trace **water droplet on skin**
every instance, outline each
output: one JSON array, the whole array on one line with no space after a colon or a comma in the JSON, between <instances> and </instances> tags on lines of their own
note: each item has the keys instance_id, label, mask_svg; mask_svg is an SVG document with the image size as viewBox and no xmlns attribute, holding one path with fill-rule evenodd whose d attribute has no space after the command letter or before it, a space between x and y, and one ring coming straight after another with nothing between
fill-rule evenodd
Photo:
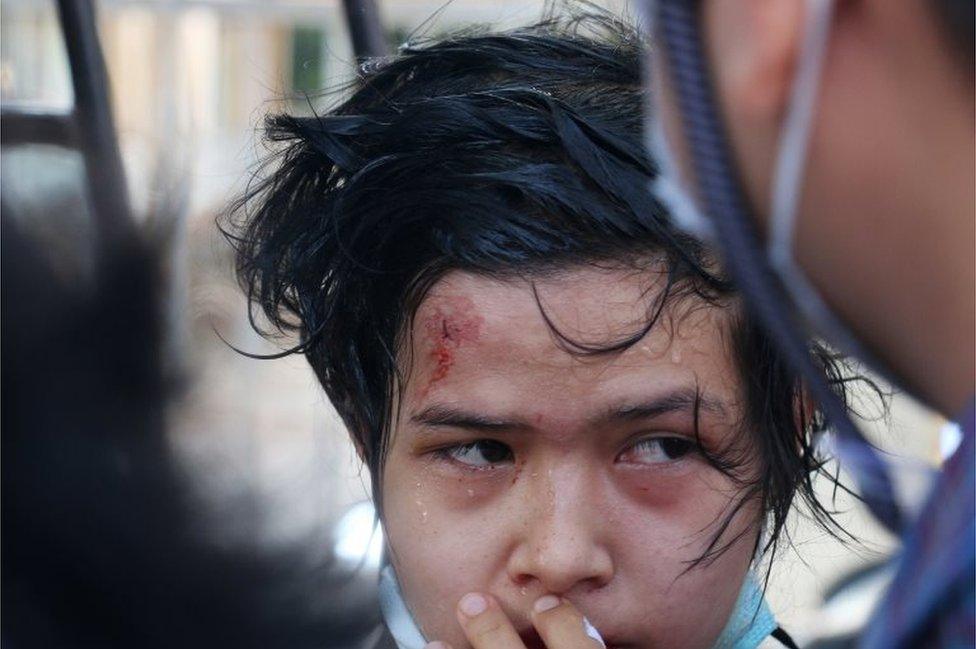
<instances>
[{"instance_id":1,"label":"water droplet on skin","mask_svg":"<svg viewBox=\"0 0 976 649\"><path fill-rule=\"evenodd\" d=\"M547 485L548 504L551 511L555 509L555 490L552 481L552 468L547 471L548 480Z\"/></svg>"},{"instance_id":2,"label":"water droplet on skin","mask_svg":"<svg viewBox=\"0 0 976 649\"><path fill-rule=\"evenodd\" d=\"M424 504L421 500L416 500L415 502L418 507L421 508L420 515L421 520L421 524L426 524L428 516L428 511Z\"/></svg>"},{"instance_id":3,"label":"water droplet on skin","mask_svg":"<svg viewBox=\"0 0 976 649\"><path fill-rule=\"evenodd\" d=\"M538 472L535 472L535 471L530 474L533 478L538 476Z\"/></svg>"},{"instance_id":4,"label":"water droplet on skin","mask_svg":"<svg viewBox=\"0 0 976 649\"><path fill-rule=\"evenodd\" d=\"M418 482L415 483L415 487L418 489L420 489L422 487L422 483L418 481Z\"/></svg>"},{"instance_id":5,"label":"water droplet on skin","mask_svg":"<svg viewBox=\"0 0 976 649\"><path fill-rule=\"evenodd\" d=\"M475 495L473 489L467 489L467 493L468 497L472 497Z\"/></svg>"},{"instance_id":6,"label":"water droplet on skin","mask_svg":"<svg viewBox=\"0 0 976 649\"><path fill-rule=\"evenodd\" d=\"M521 586L519 590L521 595L523 596L527 595L527 589L525 586Z\"/></svg>"},{"instance_id":7,"label":"water droplet on skin","mask_svg":"<svg viewBox=\"0 0 976 649\"><path fill-rule=\"evenodd\" d=\"M671 360L673 364L681 364L681 354L679 349L673 349L671 353Z\"/></svg>"}]
</instances>

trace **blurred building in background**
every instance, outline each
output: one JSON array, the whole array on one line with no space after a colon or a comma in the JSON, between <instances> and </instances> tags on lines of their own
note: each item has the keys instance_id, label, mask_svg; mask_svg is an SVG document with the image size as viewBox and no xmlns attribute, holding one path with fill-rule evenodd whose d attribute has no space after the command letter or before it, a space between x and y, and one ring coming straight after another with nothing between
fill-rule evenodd
<instances>
[{"instance_id":1,"label":"blurred building in background","mask_svg":"<svg viewBox=\"0 0 976 649\"><path fill-rule=\"evenodd\" d=\"M246 306L234 279L230 249L215 229L215 218L231 196L242 189L264 153L257 136L264 114L281 110L306 112L326 106L354 76L356 63L339 0L104 0L98 3L100 36L111 80L112 102L134 209L146 226L168 241L170 290L168 306L171 360L187 380L184 396L172 409L174 440L199 488L200 499L230 542L270 543L325 537L327 527L352 503L367 497L368 482L339 422L302 357L260 362L234 353L215 333L248 352L269 353L279 348L255 335L246 319ZM6 147L0 156L0 192L25 220L51 211L64 216L56 222L36 223L61 271L82 281L90 270L90 226L83 199L84 169L79 154L50 146ZM5 0L0 7L0 99L4 108L57 111L73 105L70 78L53 0ZM770 587L770 599L783 624L801 639L822 622L816 607L824 591L842 572L885 555L893 542L848 498L837 501L846 525L866 540L861 548L843 548L797 517L794 534L798 552L779 556ZM391 52L413 32L434 34L473 24L515 26L541 17L543 2L517 0L379 0ZM900 396L894 400L890 425L871 425L877 444L904 458L906 491L920 495L926 467L938 462L938 431L943 422ZM597 3L619 12L632 12L625 0ZM243 508L255 516L234 516Z\"/></svg>"}]
</instances>

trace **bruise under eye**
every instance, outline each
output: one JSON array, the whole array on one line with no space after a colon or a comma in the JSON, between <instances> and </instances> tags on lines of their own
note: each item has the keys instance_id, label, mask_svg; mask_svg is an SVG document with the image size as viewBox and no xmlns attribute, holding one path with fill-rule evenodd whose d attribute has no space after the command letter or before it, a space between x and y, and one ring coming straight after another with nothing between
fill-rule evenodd
<instances>
[{"instance_id":1,"label":"bruise under eye","mask_svg":"<svg viewBox=\"0 0 976 649\"><path fill-rule=\"evenodd\" d=\"M493 440L477 440L472 442L441 449L439 452L442 456L459 463L476 468L487 468L496 465L510 463L515 459L511 450L506 444Z\"/></svg>"}]
</instances>

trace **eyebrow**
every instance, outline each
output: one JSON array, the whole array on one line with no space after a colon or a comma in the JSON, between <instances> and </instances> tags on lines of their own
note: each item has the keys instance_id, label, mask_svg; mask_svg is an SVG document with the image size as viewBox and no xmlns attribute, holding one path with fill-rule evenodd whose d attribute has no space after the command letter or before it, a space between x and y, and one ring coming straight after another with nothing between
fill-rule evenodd
<instances>
[{"instance_id":1,"label":"eyebrow","mask_svg":"<svg viewBox=\"0 0 976 649\"><path fill-rule=\"evenodd\" d=\"M458 428L479 431L492 431L526 429L531 428L528 423L517 418L498 418L478 413L467 412L461 409L444 405L436 404L430 406L415 414L410 419L415 423L430 427L445 427Z\"/></svg>"},{"instance_id":2,"label":"eyebrow","mask_svg":"<svg viewBox=\"0 0 976 649\"><path fill-rule=\"evenodd\" d=\"M701 392L696 388L689 387L671 392L662 396L644 402L630 403L625 402L609 408L597 421L627 421L643 419L650 419L674 412L704 412L726 417L727 410L723 402L716 398Z\"/></svg>"},{"instance_id":3,"label":"eyebrow","mask_svg":"<svg viewBox=\"0 0 976 649\"><path fill-rule=\"evenodd\" d=\"M601 413L589 418L588 425L594 425L652 419L676 412L705 412L724 417L728 411L722 401L690 387L676 390L644 401L625 401L611 406ZM422 426L437 428L446 427L482 432L514 431L532 429L533 425L521 417L492 416L442 404L434 404L411 416L411 421Z\"/></svg>"}]
</instances>

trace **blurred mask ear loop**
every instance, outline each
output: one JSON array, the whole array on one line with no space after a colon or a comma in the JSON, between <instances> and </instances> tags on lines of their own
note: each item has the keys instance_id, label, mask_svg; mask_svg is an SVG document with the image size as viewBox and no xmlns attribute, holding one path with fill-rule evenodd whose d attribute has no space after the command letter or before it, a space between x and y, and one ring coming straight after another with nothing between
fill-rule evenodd
<instances>
[{"instance_id":1,"label":"blurred mask ear loop","mask_svg":"<svg viewBox=\"0 0 976 649\"><path fill-rule=\"evenodd\" d=\"M677 226L687 233L704 241L714 241L716 235L710 222L702 213L679 180L678 166L665 132L662 119L651 119L649 127L649 142L659 167L659 172L651 182L651 191L655 198L667 206L671 218Z\"/></svg>"},{"instance_id":2,"label":"blurred mask ear loop","mask_svg":"<svg viewBox=\"0 0 976 649\"><path fill-rule=\"evenodd\" d=\"M830 38L833 0L806 0L806 12L803 37L786 117L783 124L773 178L768 239L766 251L771 266L778 274L795 307L800 311L814 334L823 336L840 350L856 357L883 375L891 384L896 384L887 370L864 346L827 304L796 261L794 254L796 222L802 193L808 146L813 125L823 67ZM838 437L833 440L842 459L852 459L864 454L856 441Z\"/></svg>"},{"instance_id":3,"label":"blurred mask ear loop","mask_svg":"<svg viewBox=\"0 0 976 649\"><path fill-rule=\"evenodd\" d=\"M379 589L380 606L383 617L389 631L399 649L422 649L427 643L408 608L402 596L398 581L392 565L388 564L381 570Z\"/></svg>"},{"instance_id":4,"label":"blurred mask ear loop","mask_svg":"<svg viewBox=\"0 0 976 649\"><path fill-rule=\"evenodd\" d=\"M833 0L806 0L806 12L803 37L786 117L782 127L772 185L767 253L771 266L776 270L792 300L816 334L824 336L830 343L846 353L857 357L883 373L890 382L890 375L840 320L827 304L793 257L797 214L802 194L808 147L814 120L823 67L830 37L833 8Z\"/></svg>"},{"instance_id":5,"label":"blurred mask ear loop","mask_svg":"<svg viewBox=\"0 0 976 649\"><path fill-rule=\"evenodd\" d=\"M779 273L795 304L822 334L832 334L839 323L816 290L795 262L793 251L798 205L802 196L802 187L808 147L824 60L829 39L832 13L832 0L807 0L804 32L786 117L782 128L773 179L767 253L771 264ZM849 337L845 329L844 338ZM840 344L849 342L841 339Z\"/></svg>"},{"instance_id":6,"label":"blurred mask ear loop","mask_svg":"<svg viewBox=\"0 0 976 649\"><path fill-rule=\"evenodd\" d=\"M778 627L777 623L763 595L763 589L750 569L746 576L734 607L725 628L711 649L756 649Z\"/></svg>"}]
</instances>

